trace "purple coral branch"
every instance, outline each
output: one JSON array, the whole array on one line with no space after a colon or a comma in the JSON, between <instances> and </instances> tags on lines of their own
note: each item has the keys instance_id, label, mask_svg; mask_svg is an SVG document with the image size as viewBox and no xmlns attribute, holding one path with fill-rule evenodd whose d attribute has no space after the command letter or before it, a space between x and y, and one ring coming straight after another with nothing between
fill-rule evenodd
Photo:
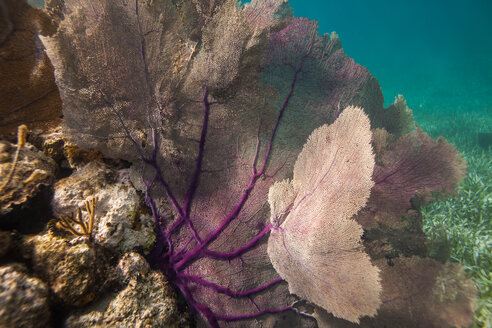
<instances>
[{"instance_id":1,"label":"purple coral branch","mask_svg":"<svg viewBox=\"0 0 492 328\"><path fill-rule=\"evenodd\" d=\"M198 243L201 244L201 239L195 229L191 220L189 219L190 215L192 201L199 183L200 176L202 171L202 165L209 118L210 106L218 102L208 102L208 92L206 88L204 88L202 102L204 106L204 114L198 151L194 173L187 192L184 203L182 213L167 232L169 236L185 222L188 226L193 236Z\"/></svg>"},{"instance_id":2,"label":"purple coral branch","mask_svg":"<svg viewBox=\"0 0 492 328\"><path fill-rule=\"evenodd\" d=\"M181 249L177 251L177 252L173 254L173 259L177 259L180 255L181 254L185 251L188 246L194 239L193 237L190 237L186 242L181 248Z\"/></svg>"},{"instance_id":3,"label":"purple coral branch","mask_svg":"<svg viewBox=\"0 0 492 328\"><path fill-rule=\"evenodd\" d=\"M176 282L176 284L183 294L191 308L196 310L200 312L205 318L209 324L211 328L219 328L218 322L216 318L216 314L212 312L210 308L204 304L195 301L189 289L181 282Z\"/></svg>"},{"instance_id":4,"label":"purple coral branch","mask_svg":"<svg viewBox=\"0 0 492 328\"><path fill-rule=\"evenodd\" d=\"M145 159L144 162L154 168L155 172L155 181L156 181L163 187L167 197L173 206L176 212L177 212L179 216L183 216L183 212L181 207L176 199L172 193L169 186L165 180L162 175L162 171L161 171L156 159L152 160ZM153 147L157 147L156 143Z\"/></svg>"},{"instance_id":5,"label":"purple coral branch","mask_svg":"<svg viewBox=\"0 0 492 328\"><path fill-rule=\"evenodd\" d=\"M260 118L260 122L258 125L258 129L256 139L256 144L255 149L254 158L251 164L252 172L253 175L256 175L257 171L256 170L256 165L260 148L261 144L260 136L261 120Z\"/></svg>"},{"instance_id":6,"label":"purple coral branch","mask_svg":"<svg viewBox=\"0 0 492 328\"><path fill-rule=\"evenodd\" d=\"M139 15L138 0L135 0L135 8L134 13L135 13L138 31L140 38L140 55L142 62L147 90L147 96L155 101L155 95L153 96L151 91L152 89L151 84L149 78L149 73L147 59L145 49L146 48L145 41L145 36L142 30L140 22ZM150 124L150 117L149 113L148 101L146 105L147 113L147 118Z\"/></svg>"},{"instance_id":7,"label":"purple coral branch","mask_svg":"<svg viewBox=\"0 0 492 328\"><path fill-rule=\"evenodd\" d=\"M207 132L209 118L210 106L211 105L208 100L208 93L207 88L204 88L202 101L204 106L203 122L201 132L197 157L196 162L195 170L187 193L185 197L183 208L184 214L185 214L184 219L192 233L193 236L197 241L200 245L201 240L198 234L194 228L192 222L189 218L190 214L192 201L199 183L204 151L205 143Z\"/></svg>"},{"instance_id":8,"label":"purple coral branch","mask_svg":"<svg viewBox=\"0 0 492 328\"><path fill-rule=\"evenodd\" d=\"M177 201L163 177L163 173L157 162L158 147L154 128L152 131L153 150L150 158L141 157L144 163L154 168L155 172L154 179L147 186L146 198L159 229L162 230L157 235L156 252L153 254L159 256L157 262L162 271L170 278L182 292L190 307L201 313L211 327L219 327L218 321L234 321L253 318L267 313L278 313L290 310L298 311L292 305L277 309L269 309L261 310L258 306L256 312L237 315L224 315L213 312L210 307L195 300L189 284L195 284L234 298L248 297L255 304L249 296L266 290L284 280L280 277L250 290L236 291L188 273L186 269L190 263L204 256L224 261L237 258L256 247L262 238L274 228L271 223L266 226L244 245L230 252L222 252L206 249L228 226L232 221L236 219L246 203L259 178L265 174L272 151L279 126L284 113L288 106L293 94L305 61L311 51L312 43L308 50L301 58L294 72L289 91L278 113L276 122L272 130L259 171L257 162L260 155L261 141L258 133L253 161L251 162L252 175L240 198L232 210L213 231L208 233L205 239L201 239L193 226L190 216L193 200L198 187L202 170L209 117L210 107L215 102L208 102L208 89L204 88L202 101L203 107L203 121L194 171L182 206ZM178 214L177 218L169 229L163 231L159 223L161 218L158 213L156 205L151 199L151 188L154 183L160 184L164 189L169 200ZM176 253L172 248L171 235L186 223L192 235ZM165 241L170 246L165 254L159 253L164 249ZM196 241L196 245L189 250L187 250L192 241ZM127 135L134 144L138 145L128 132ZM145 65L145 53L142 51L142 56ZM138 148L142 155L143 150Z\"/></svg>"},{"instance_id":9,"label":"purple coral branch","mask_svg":"<svg viewBox=\"0 0 492 328\"><path fill-rule=\"evenodd\" d=\"M264 173L273 145L274 139L282 117L294 92L294 89L298 79L298 75L302 70L303 65L305 60L309 55L311 51L312 47L312 42L309 47L307 52L301 57L300 62L297 68L294 73L294 76L292 80L290 88L282 107L280 111L274 128L271 135L267 151L265 155L262 167L260 171L260 175Z\"/></svg>"},{"instance_id":10,"label":"purple coral branch","mask_svg":"<svg viewBox=\"0 0 492 328\"><path fill-rule=\"evenodd\" d=\"M266 235L274 226L270 223L261 231L246 244L240 247L233 251L229 252L222 252L212 251L207 249L203 249L202 254L209 257L217 259L225 260L229 260L237 257L252 249L259 241L262 237Z\"/></svg>"},{"instance_id":11,"label":"purple coral branch","mask_svg":"<svg viewBox=\"0 0 492 328\"><path fill-rule=\"evenodd\" d=\"M199 256L202 250L206 246L216 239L220 234L228 225L231 221L235 219L240 212L246 201L249 195L255 184L255 182L259 175L254 175L251 179L240 200L233 210L221 223L217 228L204 239L202 243L198 245L184 256L182 260L175 264L175 270L177 271L182 269L185 265L194 260Z\"/></svg>"},{"instance_id":12,"label":"purple coral branch","mask_svg":"<svg viewBox=\"0 0 492 328\"><path fill-rule=\"evenodd\" d=\"M179 274L180 278L203 286L211 289L215 291L229 296L235 298L239 298L248 296L265 290L283 281L283 279L279 277L265 284L252 289L241 291L235 291L206 280L196 276L185 274Z\"/></svg>"},{"instance_id":13,"label":"purple coral branch","mask_svg":"<svg viewBox=\"0 0 492 328\"><path fill-rule=\"evenodd\" d=\"M256 183L257 179L264 174L271 152L277 131L282 117L287 107L292 96L298 79L298 75L301 71L305 60L309 55L312 48L312 43L307 52L301 57L300 62L296 70L295 70L289 92L277 117L275 126L271 134L267 150L264 157L262 167L257 173L253 174L239 201L229 215L222 221L220 225L205 238L202 243L198 245L184 256L182 260L175 264L175 270L180 270L188 263L196 259L201 252L203 248L207 246L218 237L223 230L237 217L243 207ZM254 163L256 160L256 155L253 161Z\"/></svg>"},{"instance_id":14,"label":"purple coral branch","mask_svg":"<svg viewBox=\"0 0 492 328\"><path fill-rule=\"evenodd\" d=\"M129 129L124 122L122 117L120 113L118 112L114 106L114 104L109 101L102 92L100 94L102 99L106 104L110 108L117 118L125 132L126 136L135 147L142 161L147 162L148 160L145 156L142 149L138 144L131 134L130 130Z\"/></svg>"},{"instance_id":15,"label":"purple coral branch","mask_svg":"<svg viewBox=\"0 0 492 328\"><path fill-rule=\"evenodd\" d=\"M407 176L409 172L417 171L418 166L421 164L422 160L420 157L408 167L407 163L403 160L399 162L397 167L390 172L375 181L375 184L379 184L384 183L391 185L408 194L413 195L417 191L416 188L406 188L403 186L408 185L412 186L412 176L415 180L415 176L409 175L410 179L406 181L402 178ZM391 181L390 178L398 174L400 175L399 180L397 175L395 181ZM419 148L417 151L418 156L422 152Z\"/></svg>"},{"instance_id":16,"label":"purple coral branch","mask_svg":"<svg viewBox=\"0 0 492 328\"><path fill-rule=\"evenodd\" d=\"M229 316L216 313L213 312L209 307L202 303L195 301L190 292L188 288L182 283L178 283L178 286L192 307L202 313L205 318L209 324L213 328L219 328L218 321L237 321L241 320L254 318L260 316L264 314L270 314L281 313L289 310L293 310L297 312L292 304L283 308L275 309L270 309L260 310L256 312L240 315L233 315Z\"/></svg>"},{"instance_id":17,"label":"purple coral branch","mask_svg":"<svg viewBox=\"0 0 492 328\"><path fill-rule=\"evenodd\" d=\"M203 97L204 111L204 115L198 152L196 160L196 165L194 173L187 193L184 201L183 210L188 218L189 216L192 201L198 185L200 176L203 159L204 148L208 125L208 121L210 108L210 104L208 100L208 93L206 88L204 88Z\"/></svg>"},{"instance_id":18,"label":"purple coral branch","mask_svg":"<svg viewBox=\"0 0 492 328\"><path fill-rule=\"evenodd\" d=\"M267 309L251 313L241 315L231 316L222 315L218 314L214 314L217 320L226 321L237 321L241 320L254 318L260 316L264 314L273 314L285 312L289 310L294 310L294 307L291 305L285 307L277 309Z\"/></svg>"},{"instance_id":19,"label":"purple coral branch","mask_svg":"<svg viewBox=\"0 0 492 328\"><path fill-rule=\"evenodd\" d=\"M150 182L144 182L146 186L145 199L146 204L150 207L152 214L154 218L154 225L155 223L154 231L158 237L156 239L156 244L154 248L154 252L161 252L164 247L163 242L167 243L168 247L167 255L172 254L173 250L172 244L170 238L165 234L161 228L161 223L162 225L163 218L158 212L157 207L151 195L151 188L154 182L154 179Z\"/></svg>"},{"instance_id":20,"label":"purple coral branch","mask_svg":"<svg viewBox=\"0 0 492 328\"><path fill-rule=\"evenodd\" d=\"M151 157L149 160L143 156L143 152L135 141L131 138L132 142L138 147L140 156L144 162L154 168L156 175L154 179L164 188L166 195L180 218L186 218L186 212L181 207L171 191L169 186L163 177L162 172L157 162L157 155L158 145L157 143L155 129L152 127L152 135L153 147ZM151 92L152 88L150 83L147 59L145 51L145 40L139 18L138 1L135 0L135 9L134 11L136 18L138 30L140 37L140 55L142 62L147 89L147 96L155 102L155 97ZM185 219L195 238L199 239L193 226L191 221ZM151 127L148 107L148 103L147 102L146 106L147 112L147 118ZM167 234L165 238L169 240L169 235ZM123 123L120 116L119 115L120 122ZM128 131L127 135L129 135Z\"/></svg>"}]
</instances>

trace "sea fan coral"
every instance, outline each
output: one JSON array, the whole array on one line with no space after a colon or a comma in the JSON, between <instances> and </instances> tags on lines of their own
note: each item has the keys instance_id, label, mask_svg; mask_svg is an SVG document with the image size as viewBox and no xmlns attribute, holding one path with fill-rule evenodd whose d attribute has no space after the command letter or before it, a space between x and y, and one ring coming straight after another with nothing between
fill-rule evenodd
<instances>
[{"instance_id":1,"label":"sea fan coral","mask_svg":"<svg viewBox=\"0 0 492 328\"><path fill-rule=\"evenodd\" d=\"M242 6L234 0L204 1L142 1L65 0L64 8L56 19L60 21L57 34L42 40L53 63L64 109L65 131L79 146L101 150L106 155L131 161L135 185L145 192L145 199L155 219L156 245L149 259L182 293L197 316L200 325L241 327L286 325L304 327L314 326L313 312L300 306L298 295L326 309L316 308L317 318L326 310L351 321L377 313L379 289L378 271L361 248L361 227L349 218L364 206L372 185L374 159L369 142L371 136L368 117L372 128L385 128L397 138L411 130L409 111L402 104L384 109L380 86L368 71L346 56L339 40L317 35L317 23L292 16L288 3L281 0L255 0ZM316 276L325 275L336 262L338 267L322 287L327 295L315 291L317 282L309 279L310 271ZM303 264L293 272L285 265L291 261ZM308 197L312 185L319 185L314 197ZM270 233L269 256L267 252L267 237ZM293 243L309 241L305 247ZM368 298L361 302L359 292ZM391 127L385 119L392 116ZM411 164L404 173L413 172ZM424 171L418 169L415 179Z\"/></svg>"},{"instance_id":2,"label":"sea fan coral","mask_svg":"<svg viewBox=\"0 0 492 328\"><path fill-rule=\"evenodd\" d=\"M268 253L275 269L289 284L289 291L322 307L338 317L357 322L362 315L375 315L380 303L379 295L381 288L379 282L378 269L372 265L369 256L364 252L360 239L363 232L362 227L350 217L357 213L365 204L373 184L371 178L374 165L374 159L370 143L371 137L369 120L360 108L348 107L331 126L322 126L312 133L296 161L292 183L285 187L285 180L274 184L270 189L269 200L274 204L290 198L290 202L279 208L271 208L273 229L268 242ZM279 225L279 216L285 216L285 220Z\"/></svg>"}]
</instances>

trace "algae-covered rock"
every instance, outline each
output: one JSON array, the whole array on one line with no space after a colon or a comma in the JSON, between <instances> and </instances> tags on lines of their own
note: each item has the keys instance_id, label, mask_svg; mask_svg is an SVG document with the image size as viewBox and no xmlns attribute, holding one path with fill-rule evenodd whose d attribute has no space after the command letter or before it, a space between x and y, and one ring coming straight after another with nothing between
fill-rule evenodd
<instances>
[{"instance_id":1,"label":"algae-covered rock","mask_svg":"<svg viewBox=\"0 0 492 328\"><path fill-rule=\"evenodd\" d=\"M39 279L27 276L23 271L21 266L14 265L0 267L0 327L5 327L42 328L50 327L50 310L48 302L48 289L44 283Z\"/></svg>"},{"instance_id":2,"label":"algae-covered rock","mask_svg":"<svg viewBox=\"0 0 492 328\"><path fill-rule=\"evenodd\" d=\"M25 144L19 151L17 161L15 161L17 149L17 146L7 141L0 141L0 184L3 188L0 193L0 216L11 211L13 206L24 203L30 198L36 195L42 185L49 185L53 183L57 167L55 162L40 151L30 144ZM12 175L9 180L10 171L14 168Z\"/></svg>"},{"instance_id":3,"label":"algae-covered rock","mask_svg":"<svg viewBox=\"0 0 492 328\"><path fill-rule=\"evenodd\" d=\"M103 311L94 311L80 315L71 315L65 325L70 328L97 327L186 327L190 327L190 317L186 314L182 314L178 308L177 295L162 273L149 270L148 264L142 256L136 253L127 253L120 260L118 268L123 278L128 280L127 286L114 297Z\"/></svg>"},{"instance_id":4,"label":"algae-covered rock","mask_svg":"<svg viewBox=\"0 0 492 328\"><path fill-rule=\"evenodd\" d=\"M74 168L81 167L94 160L101 159L102 155L100 152L92 150L83 150L69 141L67 136L62 131L61 125L48 131L44 131L37 129L31 134L29 139L31 143L44 152L48 156L65 168Z\"/></svg>"},{"instance_id":5,"label":"algae-covered rock","mask_svg":"<svg viewBox=\"0 0 492 328\"><path fill-rule=\"evenodd\" d=\"M82 238L76 239L71 242L66 239L55 236L51 233L47 233L32 237L25 242L27 251L27 256L31 259L34 272L42 279L47 282L56 299L62 301L64 304L74 306L81 306L93 300L102 287L104 282L107 271L108 259L100 248L90 244L86 238Z\"/></svg>"},{"instance_id":6,"label":"algae-covered rock","mask_svg":"<svg viewBox=\"0 0 492 328\"><path fill-rule=\"evenodd\" d=\"M153 218L145 212L140 195L130 182L125 170L117 171L100 162L93 161L79 169L69 177L58 181L55 186L54 198L52 203L54 212L57 216L67 215L76 211L77 207L83 207L86 200L93 197L97 197L97 206L95 210L95 219L93 237L96 243L119 252L123 252L137 248L149 249L155 237Z\"/></svg>"},{"instance_id":7,"label":"algae-covered rock","mask_svg":"<svg viewBox=\"0 0 492 328\"><path fill-rule=\"evenodd\" d=\"M141 276L145 276L150 270L150 266L148 262L139 254L134 252L128 252L123 255L118 264L117 268L117 272L122 282L128 283L132 279L136 279Z\"/></svg>"}]
</instances>

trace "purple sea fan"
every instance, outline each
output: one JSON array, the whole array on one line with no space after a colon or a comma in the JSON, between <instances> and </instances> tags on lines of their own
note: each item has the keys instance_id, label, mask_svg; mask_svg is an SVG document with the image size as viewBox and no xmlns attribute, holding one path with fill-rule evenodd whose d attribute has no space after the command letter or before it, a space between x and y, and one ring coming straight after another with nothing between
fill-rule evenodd
<instances>
[{"instance_id":1,"label":"purple sea fan","mask_svg":"<svg viewBox=\"0 0 492 328\"><path fill-rule=\"evenodd\" d=\"M313 317L294 306L299 299L289 293L288 289L342 318L355 321L364 315L373 315L377 309L379 290L378 273L360 247L361 227L348 218L365 204L369 192L374 161L369 143L369 122L359 105L369 117L372 127L385 127L382 112L406 123L394 106L383 110L380 87L368 71L346 56L339 41L318 36L316 22L293 17L287 3L280 0L255 0L243 6L232 0L205 1L65 0L57 35L42 39L55 68L55 76L63 102L65 133L81 147L100 149L108 156L126 159L132 163L135 184L144 191L156 223L156 246L149 259L179 288L202 326L283 326L307 327L316 325ZM327 298L299 291L299 287L312 281L297 282L282 261L294 261L309 271L318 270L324 275L328 266L355 260L362 264L345 280L342 270L328 280L334 291ZM315 248L297 248L289 242L302 239L302 234L282 225L282 217L269 221L273 204L293 205L285 217L285 224L310 216L313 225L321 227L326 223L322 236L331 240L317 240L309 221L303 222L307 238ZM303 169L317 177L324 193L315 195L321 205L313 201L300 178ZM268 204L270 187L291 178L296 193L292 198L275 196ZM323 144L313 148L308 138L319 126L312 138L328 128ZM390 132L400 135L409 125L396 124ZM267 236L271 233L271 248L277 251L267 254ZM332 128L325 125L333 123L340 113L340 119ZM288 203L298 196L307 200Z\"/></svg>"}]
</instances>

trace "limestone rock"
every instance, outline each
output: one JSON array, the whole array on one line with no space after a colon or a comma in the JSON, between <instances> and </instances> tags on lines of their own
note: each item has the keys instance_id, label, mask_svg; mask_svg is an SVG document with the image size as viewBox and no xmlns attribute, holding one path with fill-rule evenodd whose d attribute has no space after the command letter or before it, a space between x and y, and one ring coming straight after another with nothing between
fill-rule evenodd
<instances>
[{"instance_id":1,"label":"limestone rock","mask_svg":"<svg viewBox=\"0 0 492 328\"><path fill-rule=\"evenodd\" d=\"M46 155L54 160L63 168L70 168L72 169L83 166L91 161L102 158L102 154L100 152L92 150L83 150L69 141L67 137L63 132L61 126L58 126L48 131L44 131L40 129L36 129L29 137L30 142L34 144L39 149L43 151Z\"/></svg>"},{"instance_id":2,"label":"limestone rock","mask_svg":"<svg viewBox=\"0 0 492 328\"><path fill-rule=\"evenodd\" d=\"M27 256L31 258L34 272L49 285L50 289L57 299L63 301L66 305L77 306L81 306L93 300L102 288L107 271L107 266L108 260L100 248L90 244L86 238L82 238L76 239L71 242L66 239L55 236L51 233L32 237L25 242L25 247L27 250Z\"/></svg>"},{"instance_id":3,"label":"limestone rock","mask_svg":"<svg viewBox=\"0 0 492 328\"><path fill-rule=\"evenodd\" d=\"M124 282L128 282L132 279L135 279L143 275L147 275L150 270L150 266L148 262L139 254L134 252L129 252L125 254L120 260L117 267L117 271L120 277Z\"/></svg>"},{"instance_id":4,"label":"limestone rock","mask_svg":"<svg viewBox=\"0 0 492 328\"><path fill-rule=\"evenodd\" d=\"M147 214L142 204L141 198L131 183L125 170L115 171L101 162L93 161L82 167L69 177L56 182L54 197L52 204L54 212L56 216L68 215L76 211L77 207L85 207L84 202L93 197L97 197L97 202L93 235L94 241L98 244L122 253L136 248L149 249L153 244L155 237L154 230L154 221L151 215Z\"/></svg>"},{"instance_id":5,"label":"limestone rock","mask_svg":"<svg viewBox=\"0 0 492 328\"><path fill-rule=\"evenodd\" d=\"M13 265L0 267L0 327L6 327L41 328L50 327L50 311L48 303L48 289L44 283L38 279L27 276L19 266Z\"/></svg>"},{"instance_id":6,"label":"limestone rock","mask_svg":"<svg viewBox=\"0 0 492 328\"><path fill-rule=\"evenodd\" d=\"M180 313L177 302L176 294L171 286L166 280L162 273L155 271L149 271L149 265L142 256L136 253L127 253L121 259L118 265L118 269L127 282L126 287L116 295L103 311L94 311L80 315L73 315L68 318L66 326L70 328L95 327L174 327L190 327L189 317Z\"/></svg>"},{"instance_id":7,"label":"limestone rock","mask_svg":"<svg viewBox=\"0 0 492 328\"><path fill-rule=\"evenodd\" d=\"M18 158L12 177L0 193L0 215L6 214L12 210L13 205L25 203L28 199L36 195L42 185L49 185L53 183L55 174L57 167L55 162L40 151L30 144L27 144L20 150ZM6 182L13 165L17 149L16 145L6 141L0 141L0 185L4 185Z\"/></svg>"}]
</instances>

